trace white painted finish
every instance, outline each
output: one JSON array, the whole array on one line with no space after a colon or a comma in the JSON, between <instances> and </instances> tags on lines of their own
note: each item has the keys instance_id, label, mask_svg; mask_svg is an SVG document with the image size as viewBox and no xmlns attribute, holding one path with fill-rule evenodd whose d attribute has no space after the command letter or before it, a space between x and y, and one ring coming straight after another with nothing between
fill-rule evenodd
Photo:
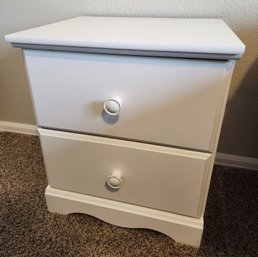
<instances>
[{"instance_id":1,"label":"white painted finish","mask_svg":"<svg viewBox=\"0 0 258 257\"><path fill-rule=\"evenodd\" d=\"M194 149L200 149L206 151L212 151L221 113L221 104L230 83L234 61L216 61L164 58L121 56L74 53L29 50L25 50L25 57L35 105L39 126L97 134L143 141L153 142ZM112 116L103 111L104 102L110 98L119 98L122 102L123 107L120 111L119 116Z\"/></svg>"},{"instance_id":2,"label":"white painted finish","mask_svg":"<svg viewBox=\"0 0 258 257\"><path fill-rule=\"evenodd\" d=\"M43 153L50 187L97 196L101 197L163 210L190 216L198 217L201 196L201 192L205 183L205 171L209 166L210 154L145 144L78 134L73 133L39 129ZM118 191L111 191L105 186L106 180L115 171L120 172L123 179L123 183Z\"/></svg>"},{"instance_id":3,"label":"white painted finish","mask_svg":"<svg viewBox=\"0 0 258 257\"><path fill-rule=\"evenodd\" d=\"M228 91L234 65L234 61L228 60L243 53L244 45L221 20L129 18L80 17L71 20L7 36L8 40L27 49L33 47L43 50L24 50L39 126L40 135L49 183L46 194L49 210L66 213L73 212L84 212L119 225L153 228L184 242L199 245L203 226L203 214L207 197L211 174ZM165 58L151 57L155 51L164 54L173 52L179 58ZM98 52L93 54L85 53L90 49ZM72 133L73 131L96 135L87 135ZM127 141L123 139L145 142L145 143ZM218 60L207 60L210 56ZM106 137L97 137L98 133ZM121 139L112 139L107 137L116 137ZM190 236L186 236L186 231L190 232ZM62 132L57 130L65 130L71 132ZM44 51L48 48L55 51ZM131 54L140 56L127 56Z\"/></svg>"},{"instance_id":4,"label":"white painted finish","mask_svg":"<svg viewBox=\"0 0 258 257\"><path fill-rule=\"evenodd\" d=\"M67 214L76 212L85 213L96 217L112 224L125 227L138 228L145 228L157 230L171 237L176 241L196 247L199 247L201 240L203 228L203 218L192 218L161 211L139 206L119 202L100 198L52 188L48 186L45 193L47 204L49 211L63 214Z\"/></svg>"},{"instance_id":5,"label":"white painted finish","mask_svg":"<svg viewBox=\"0 0 258 257\"><path fill-rule=\"evenodd\" d=\"M138 50L198 53L229 54L236 54L241 56L244 52L245 46L221 19L193 19L159 18L113 17L78 17L72 19L8 35L5 37L7 41L14 43L67 46L86 47L116 49L125 49Z\"/></svg>"}]
</instances>

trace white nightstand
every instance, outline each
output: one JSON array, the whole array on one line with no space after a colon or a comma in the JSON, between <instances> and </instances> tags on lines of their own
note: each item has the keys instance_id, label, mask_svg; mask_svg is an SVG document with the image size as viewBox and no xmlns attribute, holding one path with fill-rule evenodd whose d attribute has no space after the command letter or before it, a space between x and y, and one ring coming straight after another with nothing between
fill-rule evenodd
<instances>
[{"instance_id":1,"label":"white nightstand","mask_svg":"<svg viewBox=\"0 0 258 257\"><path fill-rule=\"evenodd\" d=\"M221 19L128 18L114 17L79 17L73 19L9 35L5 38L15 46L23 49L34 102L49 185L46 190L47 205L50 211L66 214L76 212L89 214L116 225L130 227L143 227L157 230L170 236L177 241L196 246L200 244L203 228L203 217L218 140L235 60L241 57L245 47Z\"/></svg>"}]
</instances>

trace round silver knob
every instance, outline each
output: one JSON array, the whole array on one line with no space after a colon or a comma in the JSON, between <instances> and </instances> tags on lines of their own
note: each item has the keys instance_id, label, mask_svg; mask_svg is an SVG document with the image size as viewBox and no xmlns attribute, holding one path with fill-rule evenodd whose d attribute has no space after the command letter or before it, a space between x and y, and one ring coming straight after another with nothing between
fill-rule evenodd
<instances>
[{"instance_id":1,"label":"round silver knob","mask_svg":"<svg viewBox=\"0 0 258 257\"><path fill-rule=\"evenodd\" d=\"M119 190L122 184L122 182L121 175L116 173L111 174L113 175L108 176L107 180L106 181L107 185L112 189Z\"/></svg>"},{"instance_id":2,"label":"round silver knob","mask_svg":"<svg viewBox=\"0 0 258 257\"><path fill-rule=\"evenodd\" d=\"M104 103L104 108L105 112L112 116L119 115L120 112L122 107L121 104L118 99L111 98L107 100Z\"/></svg>"}]
</instances>

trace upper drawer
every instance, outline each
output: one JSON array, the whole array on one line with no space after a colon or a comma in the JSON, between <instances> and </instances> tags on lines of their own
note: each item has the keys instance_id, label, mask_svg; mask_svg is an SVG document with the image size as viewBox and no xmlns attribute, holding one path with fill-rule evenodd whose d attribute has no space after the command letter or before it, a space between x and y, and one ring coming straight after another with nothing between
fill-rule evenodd
<instances>
[{"instance_id":1,"label":"upper drawer","mask_svg":"<svg viewBox=\"0 0 258 257\"><path fill-rule=\"evenodd\" d=\"M234 61L224 61L166 58L75 53L31 50L25 50L25 57L34 100L35 107L39 125L41 126L110 136L177 146L194 149L211 151L219 125L224 106L225 97L231 77ZM122 107L119 116L112 116L103 111L104 102L111 98L119 99Z\"/></svg>"}]
</instances>

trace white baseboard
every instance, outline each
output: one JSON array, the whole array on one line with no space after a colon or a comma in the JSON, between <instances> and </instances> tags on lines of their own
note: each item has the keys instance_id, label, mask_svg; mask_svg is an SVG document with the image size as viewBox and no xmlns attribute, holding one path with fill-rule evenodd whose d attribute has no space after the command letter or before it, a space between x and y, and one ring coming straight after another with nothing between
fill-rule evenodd
<instances>
[{"instance_id":1,"label":"white baseboard","mask_svg":"<svg viewBox=\"0 0 258 257\"><path fill-rule=\"evenodd\" d=\"M38 135L37 126L35 125L26 124L13 122L1 121L0 122L0 131L4 131L18 133L32 135Z\"/></svg>"},{"instance_id":2,"label":"white baseboard","mask_svg":"<svg viewBox=\"0 0 258 257\"><path fill-rule=\"evenodd\" d=\"M221 165L223 166L227 166L241 168L249 169L254 170L258 170L258 160L257 158L253 158L241 156L227 154L221 153L217 153L216 155L215 164Z\"/></svg>"},{"instance_id":3,"label":"white baseboard","mask_svg":"<svg viewBox=\"0 0 258 257\"><path fill-rule=\"evenodd\" d=\"M221 153L217 153L216 155L215 164L226 166L236 167L250 169L254 170L258 170L258 160L257 158L253 158L233 155ZM38 133L37 126L35 125L26 124L13 122L1 121L0 122L0 131L6 131L10 132L26 134L33 135L38 135Z\"/></svg>"}]
</instances>

